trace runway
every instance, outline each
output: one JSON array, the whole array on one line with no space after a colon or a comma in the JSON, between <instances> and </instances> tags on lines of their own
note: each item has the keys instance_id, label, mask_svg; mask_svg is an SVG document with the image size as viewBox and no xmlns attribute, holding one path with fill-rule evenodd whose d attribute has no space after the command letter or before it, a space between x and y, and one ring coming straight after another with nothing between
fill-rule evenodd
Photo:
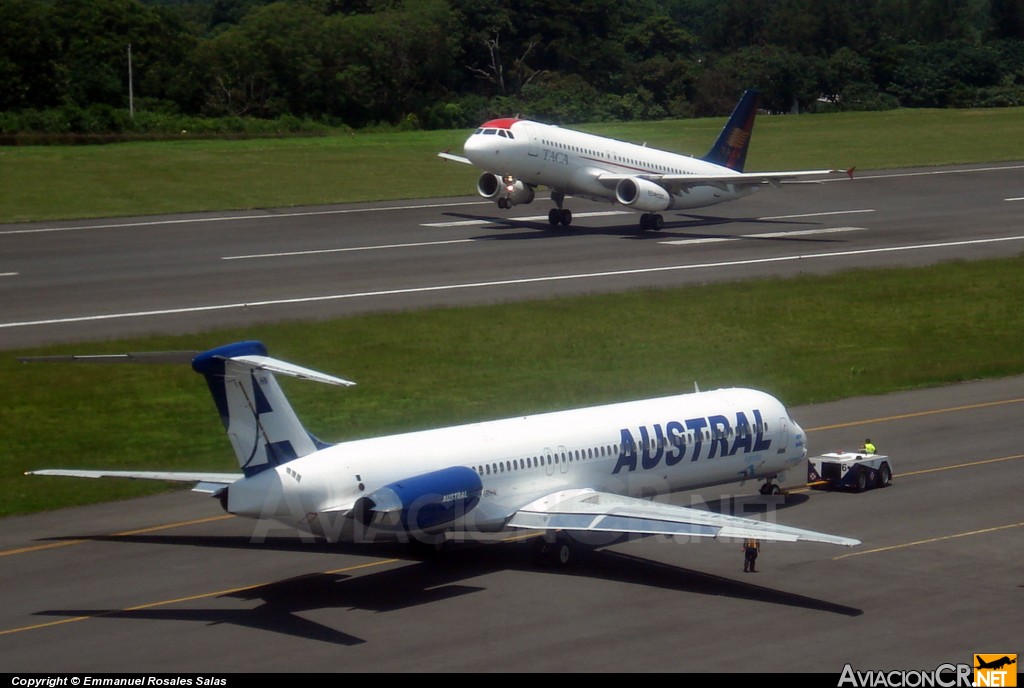
<instances>
[{"instance_id":1,"label":"runway","mask_svg":"<svg viewBox=\"0 0 1024 688\"><path fill-rule=\"evenodd\" d=\"M743 573L740 543L645 538L593 552L565 569L536 567L530 542L464 544L434 559L415 560L403 548L339 547L306 543L289 531L225 515L214 500L189 492L0 520L0 662L8 672L202 672L558 671L841 672L847 662L856 670L932 670L942 663L971 663L973 653L1012 653L1021 646L1020 545L1024 514L1017 489L1024 477L1024 458L1016 430L1024 403L1024 376L791 409L815 452L854 447L869 435L896 465L893 486L858 494L797 489L781 504L762 505L750 498L755 486L730 486L701 493L710 505L793 525L857 537L864 543L852 549L815 544L765 544L756 574ZM681 493L673 501L698 504L696 494ZM784 484L797 487L805 476L790 474Z\"/></svg>"},{"instance_id":2,"label":"runway","mask_svg":"<svg viewBox=\"0 0 1024 688\"><path fill-rule=\"evenodd\" d=\"M848 662L857 670L935 669L941 663L970 663L973 653L1014 653L1021 644L1021 531L1024 515L1017 487L1024 478L1019 428L1024 399L1024 376L791 409L815 453L858 446L867 435L895 462L894 486L861 494L806 490L803 475L785 476L792 494L779 504L751 500L754 484L672 495L672 499L858 538L864 543L853 550L815 544L765 544L756 574L743 574L739 543L640 538L590 553L566 569L536 567L530 540L460 543L438 558L415 560L403 547L334 547L305 541L279 526L227 516L214 500L188 492L0 520L0 662L8 672L199 672L560 671L840 672ZM791 184L697 214L671 213L662 232L638 234L635 214L621 215L611 206L569 201L576 217L569 231L548 231L545 200L505 212L472 198L313 208L0 226L0 349L155 333L189 333L216 327L617 290L1019 254L1024 246L1024 163L871 173L823 184Z\"/></svg>"},{"instance_id":3,"label":"runway","mask_svg":"<svg viewBox=\"0 0 1024 688\"><path fill-rule=\"evenodd\" d=\"M787 185L696 213L668 212L665 231L638 233L637 215L614 206L570 200L576 217L571 229L551 232L546 222L547 200L501 212L491 203L473 198L177 216L0 226L0 349L157 333L181 333L275 321L331 318L366 312L482 303L714 281L825 272L860 267L911 265L1014 254L1024 248L1024 163L863 173L857 179Z\"/></svg>"}]
</instances>

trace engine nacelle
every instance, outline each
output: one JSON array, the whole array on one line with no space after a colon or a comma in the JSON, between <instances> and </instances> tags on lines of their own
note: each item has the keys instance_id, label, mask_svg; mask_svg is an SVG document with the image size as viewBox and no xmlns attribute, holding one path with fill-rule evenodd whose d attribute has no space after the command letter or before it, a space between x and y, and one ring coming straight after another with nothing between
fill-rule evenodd
<instances>
[{"instance_id":1,"label":"engine nacelle","mask_svg":"<svg viewBox=\"0 0 1024 688\"><path fill-rule=\"evenodd\" d=\"M473 470L467 467L452 467L423 474L391 483L358 500L355 505L354 516L365 525L405 531L427 531L452 522L466 514L476 506L482 493L482 482L480 476Z\"/></svg>"},{"instance_id":2,"label":"engine nacelle","mask_svg":"<svg viewBox=\"0 0 1024 688\"><path fill-rule=\"evenodd\" d=\"M667 209L671 203L671 197L668 191L660 185L642 178L633 177L621 180L616 186L616 198L619 203L645 212L655 212Z\"/></svg>"},{"instance_id":3,"label":"engine nacelle","mask_svg":"<svg viewBox=\"0 0 1024 688\"><path fill-rule=\"evenodd\" d=\"M531 203L534 199L534 189L520 180L509 177L504 179L491 173L483 173L479 178L477 184L477 191L483 197L495 201L501 207L510 207L514 205Z\"/></svg>"}]
</instances>

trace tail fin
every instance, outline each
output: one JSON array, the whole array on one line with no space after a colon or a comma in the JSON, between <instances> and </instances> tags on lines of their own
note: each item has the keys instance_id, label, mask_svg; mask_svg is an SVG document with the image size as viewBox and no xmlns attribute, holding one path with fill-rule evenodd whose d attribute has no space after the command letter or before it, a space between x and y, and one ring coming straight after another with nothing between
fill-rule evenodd
<instances>
[{"instance_id":1,"label":"tail fin","mask_svg":"<svg viewBox=\"0 0 1024 688\"><path fill-rule=\"evenodd\" d=\"M199 354L192 361L192 368L205 377L242 470L247 477L328 446L305 430L274 377L276 373L338 385L351 385L355 383L268 357L266 347L259 341L243 341L219 347Z\"/></svg>"},{"instance_id":2,"label":"tail fin","mask_svg":"<svg viewBox=\"0 0 1024 688\"><path fill-rule=\"evenodd\" d=\"M759 101L759 92L755 90L747 90L740 99L714 145L703 160L740 172L743 170Z\"/></svg>"}]
</instances>

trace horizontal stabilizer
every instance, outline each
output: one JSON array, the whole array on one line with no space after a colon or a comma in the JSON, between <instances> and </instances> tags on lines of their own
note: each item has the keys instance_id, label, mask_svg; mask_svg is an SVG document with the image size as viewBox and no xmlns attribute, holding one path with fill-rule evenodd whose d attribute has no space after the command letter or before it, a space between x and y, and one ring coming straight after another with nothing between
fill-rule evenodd
<instances>
[{"instance_id":1,"label":"horizontal stabilizer","mask_svg":"<svg viewBox=\"0 0 1024 688\"><path fill-rule=\"evenodd\" d=\"M860 544L859 540L697 509L582 489L558 492L535 501L519 510L508 523L509 527L540 530L559 530L672 535L719 538L755 538L763 540L788 542L805 541L851 546Z\"/></svg>"},{"instance_id":2,"label":"horizontal stabilizer","mask_svg":"<svg viewBox=\"0 0 1024 688\"><path fill-rule=\"evenodd\" d=\"M333 376L267 356L253 355L241 355L239 356L225 357L217 356L225 360L230 360L245 363L253 368L290 376L301 379L342 386L355 386L355 382Z\"/></svg>"},{"instance_id":3,"label":"horizontal stabilizer","mask_svg":"<svg viewBox=\"0 0 1024 688\"><path fill-rule=\"evenodd\" d=\"M24 475L56 476L86 478L103 478L110 477L119 478L201 483L212 487L199 491L214 492L213 484L222 488L243 478L242 473L177 472L157 471L122 471L55 469L26 471Z\"/></svg>"}]
</instances>

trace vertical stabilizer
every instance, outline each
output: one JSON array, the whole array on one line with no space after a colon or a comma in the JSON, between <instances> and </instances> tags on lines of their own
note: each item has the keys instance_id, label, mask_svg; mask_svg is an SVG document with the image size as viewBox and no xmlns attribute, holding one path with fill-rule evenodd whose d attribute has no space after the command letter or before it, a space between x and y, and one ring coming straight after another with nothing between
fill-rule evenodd
<instances>
[{"instance_id":1,"label":"vertical stabilizer","mask_svg":"<svg viewBox=\"0 0 1024 688\"><path fill-rule=\"evenodd\" d=\"M755 90L747 90L739 101L713 147L703 160L740 172L743 170L759 101L759 92Z\"/></svg>"},{"instance_id":2,"label":"vertical stabilizer","mask_svg":"<svg viewBox=\"0 0 1024 688\"><path fill-rule=\"evenodd\" d=\"M274 376L275 372L331 384L350 385L354 383L267 357L266 347L259 341L244 341L223 346L197 355L192 362L193 369L205 377L243 473L248 476L314 452L327 446L305 430L288 401Z\"/></svg>"}]
</instances>

